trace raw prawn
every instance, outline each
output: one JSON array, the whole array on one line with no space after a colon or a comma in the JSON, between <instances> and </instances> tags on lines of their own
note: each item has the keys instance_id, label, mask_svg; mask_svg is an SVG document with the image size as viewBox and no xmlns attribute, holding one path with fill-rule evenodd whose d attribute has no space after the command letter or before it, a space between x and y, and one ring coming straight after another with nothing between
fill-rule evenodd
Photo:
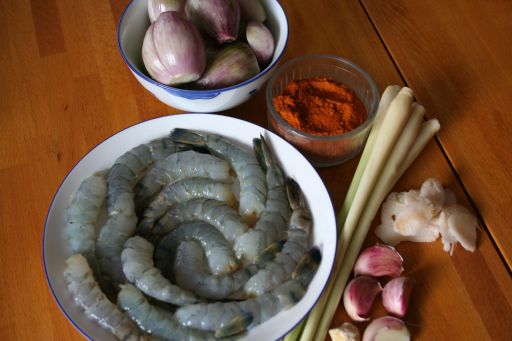
<instances>
[{"instance_id":1,"label":"raw prawn","mask_svg":"<svg viewBox=\"0 0 512 341\"><path fill-rule=\"evenodd\" d=\"M141 220L138 225L138 231L150 231L153 227L155 221L163 215L169 207L175 204L184 202L192 199L201 197L218 200L224 202L231 207L235 205L236 199L231 189L231 184L206 178L186 178L169 184L152 200L144 211Z\"/></svg>"},{"instance_id":2,"label":"raw prawn","mask_svg":"<svg viewBox=\"0 0 512 341\"><path fill-rule=\"evenodd\" d=\"M248 280L244 287L244 292L249 296L257 296L274 288L290 278L292 272L300 260L307 251L308 239L312 224L311 215L306 205L305 200L298 184L293 179L288 178L286 182L287 193L291 208L293 209L292 217L290 221L287 239L283 243L281 251L276 255L274 259L267 262L264 265L255 275Z\"/></svg>"},{"instance_id":3,"label":"raw prawn","mask_svg":"<svg viewBox=\"0 0 512 341\"><path fill-rule=\"evenodd\" d=\"M83 181L75 193L66 211L67 215L66 236L68 240L73 254L80 253L84 255L90 263L95 262L94 247L95 249L96 230L95 226L105 199L107 189L106 178L108 171L102 171L94 174Z\"/></svg>"},{"instance_id":4,"label":"raw prawn","mask_svg":"<svg viewBox=\"0 0 512 341\"><path fill-rule=\"evenodd\" d=\"M182 325L175 320L170 313L150 304L141 291L131 284L121 285L121 289L118 295L118 304L121 308L142 330L155 337L166 340L195 341L200 341L216 340L212 333L193 329Z\"/></svg>"},{"instance_id":5,"label":"raw prawn","mask_svg":"<svg viewBox=\"0 0 512 341\"><path fill-rule=\"evenodd\" d=\"M178 245L175 253L173 270L176 281L181 287L186 288L198 296L198 297L218 300L227 298L234 293L241 289L246 282L258 269L257 265L252 264L231 273L222 275L213 275L209 272L203 249L197 241L193 240L187 240L182 242Z\"/></svg>"},{"instance_id":6,"label":"raw prawn","mask_svg":"<svg viewBox=\"0 0 512 341\"><path fill-rule=\"evenodd\" d=\"M314 247L307 252L294 271L292 278L270 291L254 298L236 302L203 303L184 306L177 309L174 316L182 325L207 331L215 331L215 336L222 337L238 334L269 319L281 311L289 308L295 304L303 297L306 288L317 269L321 259L321 255L318 248Z\"/></svg>"},{"instance_id":7,"label":"raw prawn","mask_svg":"<svg viewBox=\"0 0 512 341\"><path fill-rule=\"evenodd\" d=\"M164 235L184 222L190 222L196 220L204 221L216 227L228 241L233 242L241 235L247 231L248 226L236 211L225 203L220 201L204 198L196 198L183 203L177 204L170 208L165 215L161 217L155 225L152 232L153 236L160 236Z\"/></svg>"},{"instance_id":8,"label":"raw prawn","mask_svg":"<svg viewBox=\"0 0 512 341\"><path fill-rule=\"evenodd\" d=\"M166 278L162 274L154 265L152 257L153 257L154 248L152 244L140 236L134 236L127 240L121 255L123 271L128 281L134 284L143 292L147 295L161 301L177 305L181 305L198 302L194 295L173 284Z\"/></svg>"},{"instance_id":9,"label":"raw prawn","mask_svg":"<svg viewBox=\"0 0 512 341\"><path fill-rule=\"evenodd\" d=\"M184 149L168 139L158 139L145 144L137 146L120 156L114 163L108 174L107 183L107 221L101 228L96 243L96 254L100 263L101 270L105 277L116 283L122 283L125 279L122 269L121 260L121 252L125 241L136 231L137 218L134 211L134 197L133 188L137 180L148 167L160 158Z\"/></svg>"},{"instance_id":10,"label":"raw prawn","mask_svg":"<svg viewBox=\"0 0 512 341\"><path fill-rule=\"evenodd\" d=\"M166 185L172 182L189 177L202 177L222 181L228 181L230 178L230 165L225 161L212 155L204 154L191 150L172 154L156 163L142 178L137 184L135 188L135 201L138 213L142 208L147 206L148 201L162 189Z\"/></svg>"},{"instance_id":11,"label":"raw prawn","mask_svg":"<svg viewBox=\"0 0 512 341\"><path fill-rule=\"evenodd\" d=\"M264 210L266 197L266 190L264 174L254 155L247 151L235 145L225 137L214 134L210 134L202 132L185 129L176 128L171 132L170 137L173 141L201 147L206 147L211 153L228 161L234 169L240 184L239 207L239 211L242 217L250 224L254 222Z\"/></svg>"},{"instance_id":12,"label":"raw prawn","mask_svg":"<svg viewBox=\"0 0 512 341\"><path fill-rule=\"evenodd\" d=\"M182 224L164 237L158 244L155 254L156 261L159 268L165 271L172 268L172 264L175 257L176 249L180 242L187 240L195 240L200 243L207 257L207 263L208 271L214 275L220 275L232 272L238 268L238 263L230 244L219 231L216 227L201 221L194 221ZM170 276L167 272L163 273Z\"/></svg>"},{"instance_id":13,"label":"raw prawn","mask_svg":"<svg viewBox=\"0 0 512 341\"><path fill-rule=\"evenodd\" d=\"M253 139L253 145L255 154L266 174L267 197L264 209L254 227L241 236L235 241L234 248L238 258L243 260L247 263L252 263L256 262L259 256L268 245L285 237L285 233L290 215L290 210L285 187L285 178L280 168L273 159L270 150L262 136L260 139Z\"/></svg>"},{"instance_id":14,"label":"raw prawn","mask_svg":"<svg viewBox=\"0 0 512 341\"><path fill-rule=\"evenodd\" d=\"M120 340L147 340L145 336L141 335L136 325L118 309L116 305L111 302L100 289L85 258L80 254L76 254L66 259L66 266L64 272L64 277L75 302L84 310L87 317L93 319L103 328L109 331L113 334Z\"/></svg>"}]
</instances>

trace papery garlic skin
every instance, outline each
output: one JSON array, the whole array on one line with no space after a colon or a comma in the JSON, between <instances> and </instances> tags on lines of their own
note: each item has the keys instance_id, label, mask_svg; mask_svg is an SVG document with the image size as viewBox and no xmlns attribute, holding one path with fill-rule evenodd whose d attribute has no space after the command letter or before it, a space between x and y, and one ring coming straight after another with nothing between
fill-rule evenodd
<instances>
[{"instance_id":1,"label":"papery garlic skin","mask_svg":"<svg viewBox=\"0 0 512 341\"><path fill-rule=\"evenodd\" d=\"M354 272L356 276L365 275L375 277L388 276L395 277L400 275L404 269L403 264L404 262L402 257L395 248L389 245L377 244L376 245L366 248L359 256L354 266Z\"/></svg>"},{"instance_id":2,"label":"papery garlic skin","mask_svg":"<svg viewBox=\"0 0 512 341\"><path fill-rule=\"evenodd\" d=\"M370 318L365 317L370 311L376 296L383 290L380 284L376 279L366 276L358 276L351 280L347 285L343 294L343 302L345 310L351 319L355 321L365 321Z\"/></svg>"},{"instance_id":3,"label":"papery garlic skin","mask_svg":"<svg viewBox=\"0 0 512 341\"><path fill-rule=\"evenodd\" d=\"M237 39L240 20L240 6L237 0L187 0L185 6L185 11L187 18L193 22L201 31L213 38L220 44L233 41Z\"/></svg>"},{"instance_id":4,"label":"papery garlic skin","mask_svg":"<svg viewBox=\"0 0 512 341\"><path fill-rule=\"evenodd\" d=\"M422 185L420 189L420 196L429 200L433 204L439 207L443 206L445 202L445 191L441 182L441 181L435 178L430 178L425 180Z\"/></svg>"},{"instance_id":5,"label":"papery garlic skin","mask_svg":"<svg viewBox=\"0 0 512 341\"><path fill-rule=\"evenodd\" d=\"M366 328L363 334L362 341L408 341L411 339L411 335L409 331L404 322L397 318L390 316L385 316L373 320Z\"/></svg>"},{"instance_id":6,"label":"papery garlic skin","mask_svg":"<svg viewBox=\"0 0 512 341\"><path fill-rule=\"evenodd\" d=\"M349 322L344 322L341 326L329 330L329 334L332 340L333 341L360 341L361 338L359 330L355 325Z\"/></svg>"},{"instance_id":7,"label":"papery garlic skin","mask_svg":"<svg viewBox=\"0 0 512 341\"><path fill-rule=\"evenodd\" d=\"M185 0L148 0L148 13L151 24L155 21L161 13L169 11L176 11L184 13Z\"/></svg>"},{"instance_id":8,"label":"papery garlic skin","mask_svg":"<svg viewBox=\"0 0 512 341\"><path fill-rule=\"evenodd\" d=\"M147 31L143 42L142 53L143 62L147 70L152 77L159 82L168 85L176 85L191 82L196 80L200 77L204 70L206 65L206 54L204 44L201 36L198 30L180 12L172 11L162 13L154 23L150 25Z\"/></svg>"},{"instance_id":9,"label":"papery garlic skin","mask_svg":"<svg viewBox=\"0 0 512 341\"><path fill-rule=\"evenodd\" d=\"M454 204L445 208L441 214L439 221L440 232L444 251L448 252L452 254L456 243L459 242L463 248L469 251L474 252L476 249L478 222L475 216L468 210L462 206Z\"/></svg>"},{"instance_id":10,"label":"papery garlic skin","mask_svg":"<svg viewBox=\"0 0 512 341\"><path fill-rule=\"evenodd\" d=\"M387 282L383 289L382 294L382 299L383 305L387 312L394 315L401 317L405 316L407 312L408 307L413 285L413 280L408 277L402 276L394 278Z\"/></svg>"}]
</instances>

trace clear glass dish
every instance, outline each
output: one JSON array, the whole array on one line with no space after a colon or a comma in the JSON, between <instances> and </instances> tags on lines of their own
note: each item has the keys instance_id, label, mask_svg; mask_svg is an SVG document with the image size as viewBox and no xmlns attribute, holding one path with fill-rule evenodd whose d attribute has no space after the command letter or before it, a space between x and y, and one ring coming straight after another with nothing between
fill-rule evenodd
<instances>
[{"instance_id":1,"label":"clear glass dish","mask_svg":"<svg viewBox=\"0 0 512 341\"><path fill-rule=\"evenodd\" d=\"M270 79L267 85L266 94L269 127L301 151L311 164L317 167L325 167L340 164L352 158L361 151L366 141L378 107L379 94L375 83L368 73L360 67L347 59L331 55L306 55L291 60L280 67ZM296 129L283 119L273 105L273 98L281 94L290 81L310 78L315 77L327 77L344 85L355 92L366 108L367 114L366 120L359 126L351 131L340 135L328 136L314 135Z\"/></svg>"}]
</instances>

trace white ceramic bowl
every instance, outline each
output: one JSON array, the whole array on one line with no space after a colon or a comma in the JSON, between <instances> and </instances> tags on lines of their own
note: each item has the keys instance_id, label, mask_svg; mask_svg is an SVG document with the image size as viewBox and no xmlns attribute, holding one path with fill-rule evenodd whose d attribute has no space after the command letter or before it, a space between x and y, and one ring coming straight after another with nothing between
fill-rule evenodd
<instances>
[{"instance_id":1,"label":"white ceramic bowl","mask_svg":"<svg viewBox=\"0 0 512 341\"><path fill-rule=\"evenodd\" d=\"M238 119L212 114L183 114L163 117L143 122L128 128L112 136L94 148L79 161L64 180L54 197L46 219L43 241L43 257L46 275L49 286L60 308L67 317L82 334L94 340L114 340L113 336L99 327L95 322L87 319L81 310L75 304L66 287L63 276L64 262L71 252L65 239L64 232L66 217L65 209L69 202L70 196L75 192L82 180L96 171L110 167L115 159L131 148L155 138L166 136L173 128L179 127L219 133L251 149L252 139L263 134L277 157L285 173L296 180L302 188L313 216L314 225L310 244L319 246L322 256L322 261L303 299L290 309L277 315L264 323L252 329L245 335L243 339L257 341L278 339L291 330L309 311L317 300L326 283L334 261L336 238L335 217L329 195L322 181L313 167L294 147L278 136L256 125Z\"/></svg>"},{"instance_id":2,"label":"white ceramic bowl","mask_svg":"<svg viewBox=\"0 0 512 341\"><path fill-rule=\"evenodd\" d=\"M215 90L188 90L164 85L152 79L146 72L142 60L141 54L143 38L150 23L147 11L147 0L132 0L127 6L120 19L118 26L118 47L124 60L132 73L142 86L150 92L163 103L181 110L193 112L212 112L230 109L246 101L259 90L275 69L286 47L288 35L288 24L286 16L281 6L277 0L261 0L268 14L266 23L273 34L275 41L275 51L271 63L257 75L239 84Z\"/></svg>"}]
</instances>

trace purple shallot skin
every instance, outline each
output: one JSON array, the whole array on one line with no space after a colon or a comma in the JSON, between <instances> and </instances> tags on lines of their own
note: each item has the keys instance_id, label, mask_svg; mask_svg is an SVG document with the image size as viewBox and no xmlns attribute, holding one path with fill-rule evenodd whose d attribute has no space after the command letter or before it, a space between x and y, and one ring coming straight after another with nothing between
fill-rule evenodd
<instances>
[{"instance_id":1,"label":"purple shallot skin","mask_svg":"<svg viewBox=\"0 0 512 341\"><path fill-rule=\"evenodd\" d=\"M237 0L187 0L185 8L186 17L199 27L201 31L215 39L219 43L224 43L231 42L237 39L240 20L240 7Z\"/></svg>"},{"instance_id":2,"label":"purple shallot skin","mask_svg":"<svg viewBox=\"0 0 512 341\"><path fill-rule=\"evenodd\" d=\"M156 80L164 84L171 85L176 85L191 82L196 80L200 77L204 70L206 65L206 54L203 40L199 32L190 21L188 21L182 13L174 11L161 13L158 18L149 28L144 39L142 53L144 63L150 75Z\"/></svg>"}]
</instances>

